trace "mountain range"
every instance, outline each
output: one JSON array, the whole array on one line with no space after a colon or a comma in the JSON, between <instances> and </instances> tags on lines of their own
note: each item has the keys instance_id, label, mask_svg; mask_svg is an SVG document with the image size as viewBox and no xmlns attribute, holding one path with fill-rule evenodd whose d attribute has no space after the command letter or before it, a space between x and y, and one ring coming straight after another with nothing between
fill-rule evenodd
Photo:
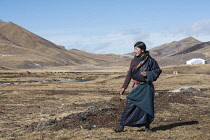
<instances>
[{"instance_id":1,"label":"mountain range","mask_svg":"<svg viewBox=\"0 0 210 140\"><path fill-rule=\"evenodd\" d=\"M0 67L3 67L13 69L32 69L30 68L41 69L47 67L70 66L84 66L95 67L93 66L102 67L128 67L130 62L133 57L133 53L123 55L109 54L98 54L90 53L80 50L74 49L68 50L64 47L56 44L45 39L35 34L12 22L5 22L0 19ZM202 42L192 37L189 37L179 41L175 41L150 49L150 55L156 59L161 66L173 65L182 64L186 61L193 58L201 58L205 59L209 62L208 54L210 53L210 42Z\"/></svg>"},{"instance_id":2,"label":"mountain range","mask_svg":"<svg viewBox=\"0 0 210 140\"><path fill-rule=\"evenodd\" d=\"M45 67L68 66L81 66L79 65L86 66L84 65L93 66L111 66L116 65L120 66L126 64L123 62L129 62L130 58L131 57L111 54L98 54L90 53L79 50L74 49L70 50L65 49L63 46L55 44L33 33L14 23L10 22L5 22L1 21L0 24L0 66L15 69L41 68Z\"/></svg>"},{"instance_id":3,"label":"mountain range","mask_svg":"<svg viewBox=\"0 0 210 140\"><path fill-rule=\"evenodd\" d=\"M195 58L201 58L205 60L206 60L207 63L210 63L210 59L208 55L209 54L210 56L210 42L202 42L192 37L188 37L179 41L174 41L170 43L164 44L151 49L150 51L150 55L158 61L158 62L161 66L174 65L178 65L183 64L188 60Z\"/></svg>"}]
</instances>

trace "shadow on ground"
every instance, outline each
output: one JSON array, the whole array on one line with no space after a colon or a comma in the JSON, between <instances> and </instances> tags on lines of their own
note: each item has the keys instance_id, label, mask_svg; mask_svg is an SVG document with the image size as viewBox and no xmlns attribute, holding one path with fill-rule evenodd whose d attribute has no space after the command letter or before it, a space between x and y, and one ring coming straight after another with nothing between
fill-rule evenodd
<instances>
[{"instance_id":1,"label":"shadow on ground","mask_svg":"<svg viewBox=\"0 0 210 140\"><path fill-rule=\"evenodd\" d=\"M190 121L186 122L174 123L166 125L160 125L162 126L152 128L152 131L166 130L174 128L179 126L190 125L198 124L200 122L196 121Z\"/></svg>"}]
</instances>

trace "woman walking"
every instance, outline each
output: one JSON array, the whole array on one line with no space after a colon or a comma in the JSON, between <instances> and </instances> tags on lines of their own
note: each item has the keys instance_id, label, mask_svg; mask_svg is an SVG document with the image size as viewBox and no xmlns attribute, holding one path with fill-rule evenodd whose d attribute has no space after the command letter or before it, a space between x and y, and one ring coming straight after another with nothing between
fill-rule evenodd
<instances>
[{"instance_id":1,"label":"woman walking","mask_svg":"<svg viewBox=\"0 0 210 140\"><path fill-rule=\"evenodd\" d=\"M149 51L146 51L146 46L142 41L138 42L134 45L134 49L135 55L133 60L131 61L130 68L125 79L124 83L120 92L120 95L123 95L129 84L132 78L133 80L132 89L128 95L127 94L127 99L126 106L122 115L120 126L115 128L114 129L115 132L123 132L125 126L145 126L145 131L148 132L152 132L150 128L150 125L154 118L154 86L152 82L156 80L158 78L162 71L159 66L157 62L149 55Z\"/></svg>"}]
</instances>

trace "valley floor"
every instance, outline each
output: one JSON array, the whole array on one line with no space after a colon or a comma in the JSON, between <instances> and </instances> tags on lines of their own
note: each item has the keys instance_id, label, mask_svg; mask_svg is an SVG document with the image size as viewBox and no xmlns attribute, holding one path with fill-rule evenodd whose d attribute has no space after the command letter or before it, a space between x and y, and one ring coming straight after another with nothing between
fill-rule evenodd
<instances>
[{"instance_id":1,"label":"valley floor","mask_svg":"<svg viewBox=\"0 0 210 140\"><path fill-rule=\"evenodd\" d=\"M155 97L155 119L151 126L153 133L146 133L141 131L142 128L126 127L124 133L116 133L111 129L118 124L124 106L125 100L117 100L118 96L126 74L126 70L84 71L80 72L64 71L12 71L0 71L0 103L0 139L5 140L20 140L24 139L31 140L47 140L90 139L96 140L100 139L111 140L122 139L126 140L147 139L184 139L209 139L210 135L210 88L209 84L210 80L210 75L200 74L177 74L163 73L159 79L154 84L156 88ZM74 114L82 113L91 108L97 109L98 105L102 105L105 104L113 109L105 112L105 116L99 111L95 116L85 115L90 118L85 122L90 125L86 128L80 123L80 119L74 122L74 127L68 124L69 127L56 127L62 122L64 117ZM167 92L170 90L181 88L182 87L192 87L196 90L178 93ZM96 120L111 119L106 123L102 122L98 124L91 124L91 117ZM81 81L69 80L71 79L83 80ZM19 82L28 82L26 85ZM116 105L110 104L110 100ZM55 120L54 124L49 120ZM62 79L68 79L66 81Z\"/></svg>"}]
</instances>

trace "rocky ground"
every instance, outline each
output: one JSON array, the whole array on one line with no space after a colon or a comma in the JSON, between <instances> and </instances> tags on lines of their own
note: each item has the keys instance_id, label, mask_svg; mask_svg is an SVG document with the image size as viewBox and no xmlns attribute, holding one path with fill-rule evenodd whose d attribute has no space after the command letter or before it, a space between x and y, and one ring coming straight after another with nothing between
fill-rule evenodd
<instances>
[{"instance_id":1,"label":"rocky ground","mask_svg":"<svg viewBox=\"0 0 210 140\"><path fill-rule=\"evenodd\" d=\"M210 133L209 127L210 125L210 97L208 83L209 76L203 75L198 75L202 77L193 82L195 76L185 74L179 75L175 75L163 73L157 82L155 82L156 89L155 96L155 119L151 126L154 133L146 133L140 130L144 128L126 127L124 133L117 133L113 132L112 128L118 125L125 103L126 99L120 99L118 95L125 76L127 72L117 72L115 71L109 72L33 72L26 71L24 72L5 71L1 73L1 83L13 83L13 84L0 85L0 139L6 140L11 139L16 139L20 140L25 139L55 139L59 140L76 139L107 139L111 140L120 139L127 139L131 140L140 139L209 139ZM18 82L22 81L26 82L44 80L48 82L32 84L14 84L14 82ZM59 79L72 79L89 80L81 82L76 81L60 82ZM189 87L180 90L172 91L171 90L187 86ZM192 79L187 85L185 78ZM179 77L185 77L183 80ZM164 86L164 81L167 86ZM189 88L190 85L194 88ZM198 85L199 79L201 81Z\"/></svg>"}]
</instances>

